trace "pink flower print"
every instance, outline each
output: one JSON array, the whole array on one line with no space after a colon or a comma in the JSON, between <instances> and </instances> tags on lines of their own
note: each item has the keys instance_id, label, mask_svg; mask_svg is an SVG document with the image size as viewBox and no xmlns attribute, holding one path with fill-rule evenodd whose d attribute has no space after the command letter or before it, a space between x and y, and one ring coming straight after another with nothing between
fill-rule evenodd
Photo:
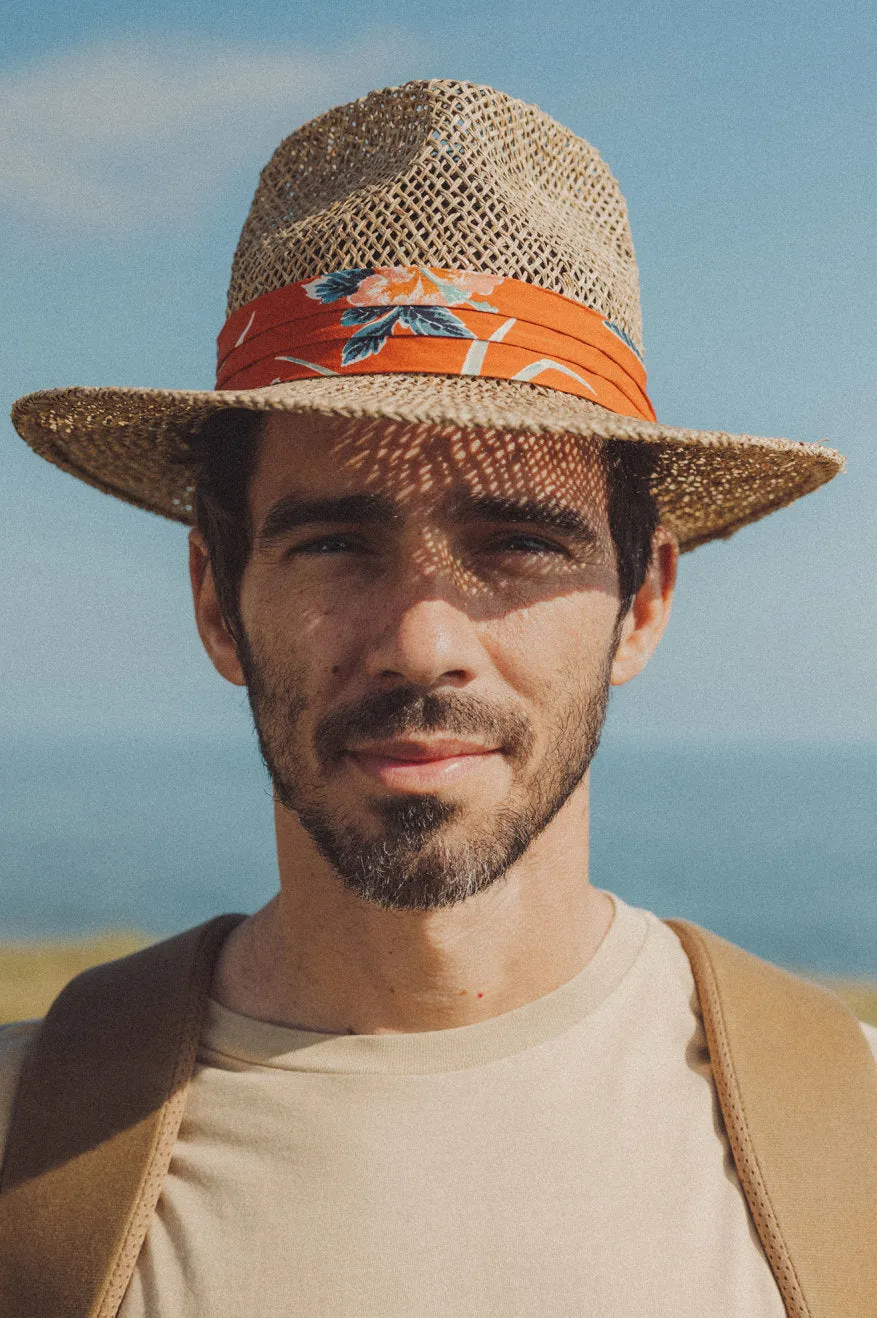
<instances>
[{"instance_id":1,"label":"pink flower print","mask_svg":"<svg viewBox=\"0 0 877 1318\"><path fill-rule=\"evenodd\" d=\"M474 301L474 297L487 295L504 281L504 277L485 273L415 267L385 267L381 268L352 268L333 272L304 283L303 288L307 296L324 304L342 301L353 307L431 306L442 307L468 306L474 309L495 312L496 308L485 302Z\"/></svg>"},{"instance_id":2,"label":"pink flower print","mask_svg":"<svg viewBox=\"0 0 877 1318\"><path fill-rule=\"evenodd\" d=\"M348 304L356 306L412 305L435 306L451 306L470 303L473 296L489 294L504 278L500 276L454 270L442 271L416 267L377 268L374 273L361 281L355 293L347 297Z\"/></svg>"},{"instance_id":3,"label":"pink flower print","mask_svg":"<svg viewBox=\"0 0 877 1318\"><path fill-rule=\"evenodd\" d=\"M416 268L398 267L394 268L378 268L373 275L363 280L356 292L347 299L351 305L360 306L391 305L443 305L443 300L429 276L425 285L423 272Z\"/></svg>"},{"instance_id":4,"label":"pink flower print","mask_svg":"<svg viewBox=\"0 0 877 1318\"><path fill-rule=\"evenodd\" d=\"M437 291L439 299L438 304L448 307L467 305L474 309L495 312L496 308L485 302L474 301L474 294L487 295L504 281L504 277L477 272L468 272L457 270L430 270L420 272Z\"/></svg>"},{"instance_id":5,"label":"pink flower print","mask_svg":"<svg viewBox=\"0 0 877 1318\"><path fill-rule=\"evenodd\" d=\"M392 304L394 300L391 290L391 281L388 276L396 272L388 269L380 269L362 281L355 292L347 297L347 303L356 306L380 306ZM407 270L397 273L408 275ZM397 288L400 281L396 280Z\"/></svg>"},{"instance_id":6,"label":"pink flower print","mask_svg":"<svg viewBox=\"0 0 877 1318\"><path fill-rule=\"evenodd\" d=\"M471 298L473 295L486 296L492 293L496 287L504 281L504 277L484 273L453 270L446 272L455 287L468 293Z\"/></svg>"}]
</instances>

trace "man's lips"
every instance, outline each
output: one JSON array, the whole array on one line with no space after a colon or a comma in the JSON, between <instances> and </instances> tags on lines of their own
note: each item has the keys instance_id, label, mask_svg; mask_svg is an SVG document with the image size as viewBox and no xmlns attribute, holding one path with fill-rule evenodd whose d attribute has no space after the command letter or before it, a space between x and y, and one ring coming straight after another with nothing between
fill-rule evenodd
<instances>
[{"instance_id":1,"label":"man's lips","mask_svg":"<svg viewBox=\"0 0 877 1318\"><path fill-rule=\"evenodd\" d=\"M369 743L361 747L352 747L350 753L357 755L374 755L404 761L425 762L468 755L489 754L497 750L497 747L456 738L414 739L405 738Z\"/></svg>"},{"instance_id":2,"label":"man's lips","mask_svg":"<svg viewBox=\"0 0 877 1318\"><path fill-rule=\"evenodd\" d=\"M414 789L444 785L501 754L501 748L455 738L437 738L428 740L410 739L394 739L350 748L346 754L367 775L388 786Z\"/></svg>"}]
</instances>

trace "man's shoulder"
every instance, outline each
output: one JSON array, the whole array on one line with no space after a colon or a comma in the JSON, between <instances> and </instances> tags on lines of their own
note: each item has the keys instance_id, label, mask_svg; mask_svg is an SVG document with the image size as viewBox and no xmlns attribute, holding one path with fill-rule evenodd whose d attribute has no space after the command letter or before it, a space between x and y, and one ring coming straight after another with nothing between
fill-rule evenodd
<instances>
[{"instance_id":1,"label":"man's shoulder","mask_svg":"<svg viewBox=\"0 0 877 1318\"><path fill-rule=\"evenodd\" d=\"M682 936L678 925L685 927L686 922L665 921L650 911L644 910L645 915L666 941L666 947L669 948L671 937L675 953L680 953L679 943L685 949L684 954L678 956L679 966L685 965L684 976L687 983L694 983L694 967L691 960L692 950ZM765 963L760 957L755 960L775 971L780 973L786 982L798 980L802 987L806 986L828 992L831 996L838 997L827 983L813 980L771 962ZM859 1024L876 1062L877 1060L877 1026L859 1020ZM740 953L746 952L743 948L735 944L728 944L727 940L691 924L690 929Z\"/></svg>"},{"instance_id":2,"label":"man's shoulder","mask_svg":"<svg viewBox=\"0 0 877 1318\"><path fill-rule=\"evenodd\" d=\"M5 1146L10 1115L21 1072L28 1050L38 1031L41 1022L37 1020L28 1020L0 1025L0 1163Z\"/></svg>"}]
</instances>

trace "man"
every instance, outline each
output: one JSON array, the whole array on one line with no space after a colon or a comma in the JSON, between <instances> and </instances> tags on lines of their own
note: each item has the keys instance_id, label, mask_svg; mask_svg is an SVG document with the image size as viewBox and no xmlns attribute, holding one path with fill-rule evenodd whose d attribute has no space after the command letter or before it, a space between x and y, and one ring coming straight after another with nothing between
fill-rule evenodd
<instances>
[{"instance_id":1,"label":"man","mask_svg":"<svg viewBox=\"0 0 877 1318\"><path fill-rule=\"evenodd\" d=\"M433 81L384 92L330 112L287 139L265 171L235 259L216 393L101 390L58 391L19 401L14 420L34 449L103 490L190 522L190 567L198 632L218 672L247 691L274 790L280 890L267 907L235 926L217 949L192 1078L158 1137L167 1150L140 1233L89 1312L141 1315L563 1314L770 1315L806 1311L806 1288L767 1244L774 1236L727 1115L720 1047L707 1048L704 991L677 931L588 883L588 776L610 689L639 674L669 620L678 551L730 532L831 478L841 459L819 446L677 430L654 421L641 362L636 271L622 196L596 151L538 111L485 88ZM7 1111L36 1026L8 1031L3 1070Z\"/></svg>"}]
</instances>

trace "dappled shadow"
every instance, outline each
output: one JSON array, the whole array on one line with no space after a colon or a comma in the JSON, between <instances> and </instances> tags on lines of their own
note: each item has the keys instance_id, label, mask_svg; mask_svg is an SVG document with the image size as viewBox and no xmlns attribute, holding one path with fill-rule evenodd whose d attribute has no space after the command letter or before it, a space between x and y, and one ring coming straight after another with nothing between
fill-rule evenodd
<instances>
[{"instance_id":1,"label":"dappled shadow","mask_svg":"<svg viewBox=\"0 0 877 1318\"><path fill-rule=\"evenodd\" d=\"M276 555L286 548L285 525L301 539L302 507L339 500L339 514L309 521L321 527L355 525L391 560L422 577L421 592L454 592L466 608L482 619L580 590L617 594L616 559L609 521L609 479L604 444L566 434L534 436L411 423L270 414L266 419L249 499L258 556ZM263 550L258 533L268 524L281 530Z\"/></svg>"}]
</instances>

